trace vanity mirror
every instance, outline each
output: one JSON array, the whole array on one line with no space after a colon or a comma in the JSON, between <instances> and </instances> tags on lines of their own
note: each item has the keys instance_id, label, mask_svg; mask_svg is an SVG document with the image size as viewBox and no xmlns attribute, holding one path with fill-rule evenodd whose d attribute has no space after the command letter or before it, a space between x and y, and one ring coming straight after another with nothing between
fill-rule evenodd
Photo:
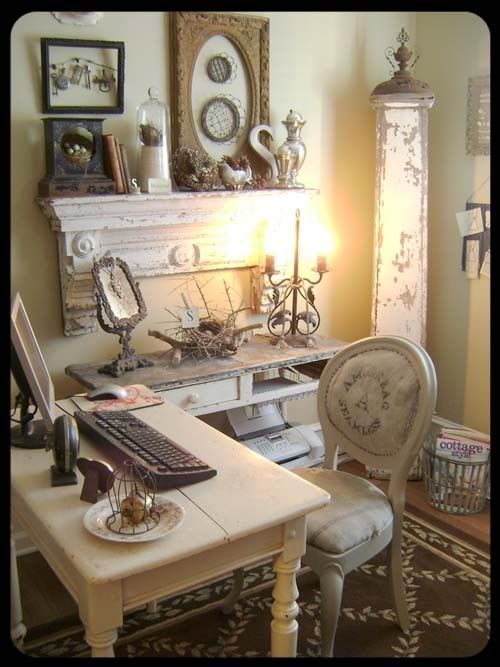
<instances>
[{"instance_id":1,"label":"vanity mirror","mask_svg":"<svg viewBox=\"0 0 500 667\"><path fill-rule=\"evenodd\" d=\"M142 367L152 366L152 362L136 354L134 350L130 345L130 341L133 329L146 317L147 311L143 297L138 284L134 279L126 262L118 257L105 256L93 263L92 273L94 281L97 306L97 317L100 325L105 331L119 336L119 341L123 348L121 352L113 362L98 369L99 373L119 377L124 373Z\"/></svg>"}]
</instances>

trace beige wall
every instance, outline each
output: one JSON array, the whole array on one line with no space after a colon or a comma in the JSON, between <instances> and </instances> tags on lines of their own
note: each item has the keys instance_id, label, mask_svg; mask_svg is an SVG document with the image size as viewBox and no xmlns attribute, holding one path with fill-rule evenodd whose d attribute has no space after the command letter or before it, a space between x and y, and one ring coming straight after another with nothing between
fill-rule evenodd
<instances>
[{"instance_id":1,"label":"beige wall","mask_svg":"<svg viewBox=\"0 0 500 667\"><path fill-rule=\"evenodd\" d=\"M439 382L437 411L444 417L464 423L470 427L489 432L490 426L490 279L483 276L478 280L469 280L460 269L462 246L454 213L465 209L466 202L473 193L472 202L490 203L490 156L467 156L465 152L467 79L471 76L490 74L490 37L487 25L476 14L461 12L417 13L418 43L422 53L417 67L419 76L429 83L435 93L436 101L429 115L429 286L428 319L428 349L435 363Z\"/></svg>"},{"instance_id":2,"label":"beige wall","mask_svg":"<svg viewBox=\"0 0 500 667\"><path fill-rule=\"evenodd\" d=\"M286 137L281 121L292 107L301 112L307 122L302 135L309 151L300 175L305 185L321 189L317 209L335 236L336 248L333 269L316 292L323 319L323 333L351 341L369 333L374 156L374 115L367 98L374 85L387 77L387 64L382 52L404 24L413 33L414 15L403 13L263 13L270 18L270 95L271 125L275 128L276 148ZM119 351L116 337L101 332L79 337L63 337L55 236L35 202L38 181L45 175L41 105L39 37L124 40L126 49L125 114L106 118L105 131L116 133L133 157L135 145L135 108L145 99L149 85L157 85L162 99L169 101L168 14L161 12L105 12L101 23L90 28L58 24L48 12L34 12L21 17L12 29L12 277L12 291L20 291L53 378L58 397L78 389L76 384L63 374L67 364L102 359ZM161 348L161 343L147 336L147 329L164 319L164 306L177 305L171 291L178 281L165 278L143 278L140 283L150 313L137 329L132 343L139 352ZM231 278L244 294L248 294L249 272L239 270Z\"/></svg>"},{"instance_id":3,"label":"beige wall","mask_svg":"<svg viewBox=\"0 0 500 667\"><path fill-rule=\"evenodd\" d=\"M350 341L369 334L370 325L375 134L375 114L367 99L374 86L390 76L384 52L404 25L413 41L418 27L418 42L431 54L442 48L442 29L453 46L453 30L439 14L417 15L413 12L258 12L270 18L270 123L275 131L276 147L286 138L281 121L291 107L301 112L307 122L302 134L308 151L300 176L306 186L321 189L315 210L334 235L335 251L332 268L316 291L324 334ZM39 40L41 36L125 41L125 114L106 118L104 130L116 134L126 146L133 166L135 145L135 107L146 98L148 85L156 85L162 99L169 103L170 67L169 63L168 12L105 12L101 23L90 28L58 24L48 12L33 12L22 17L13 27L11 43L12 178L11 195L11 291L20 291L60 397L80 388L64 374L64 368L71 363L93 361L116 355L118 349L117 338L103 332L70 338L63 335L55 237L35 201L38 182L45 174L41 104ZM453 175L439 169L440 184L434 180L434 161L445 161L448 153L434 150L432 142L443 140L433 124L452 93L443 76L456 68L447 51L442 61L443 77L435 80L430 66L417 73L434 87L438 101L431 113L431 247L430 342L440 374L441 400L445 416L461 420L466 402L454 399L467 383L476 384L472 368L482 375L481 367L472 362L470 345L462 349L469 358L468 370L459 373L448 361L447 341L450 313L439 302L446 291L434 268L440 252L432 247L437 222L447 216L447 229L452 230L454 206L458 210L469 193L454 191ZM139 353L165 348L146 333L164 319L164 308L176 306L178 292L172 294L180 279L141 278L141 287L150 313L134 333L133 344ZM249 299L249 271L240 270L232 272L216 272L215 279L224 277ZM315 420L313 401L294 404L293 417L307 421ZM459 312L467 332L471 314L467 307ZM453 283L456 261L446 269L449 281ZM465 289L484 289L484 284L472 286L464 280ZM475 59L466 69L475 74L478 66ZM463 99L452 110L463 114ZM463 131L455 150L462 154ZM449 211L437 210L436 197ZM483 428L483 423L471 420L469 425Z\"/></svg>"}]
</instances>

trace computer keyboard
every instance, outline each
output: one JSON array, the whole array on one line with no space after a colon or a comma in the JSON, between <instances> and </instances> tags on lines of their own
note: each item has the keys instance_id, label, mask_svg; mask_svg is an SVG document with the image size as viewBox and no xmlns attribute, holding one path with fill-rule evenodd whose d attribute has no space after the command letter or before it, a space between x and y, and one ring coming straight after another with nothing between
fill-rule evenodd
<instances>
[{"instance_id":1,"label":"computer keyboard","mask_svg":"<svg viewBox=\"0 0 500 667\"><path fill-rule=\"evenodd\" d=\"M74 417L80 430L92 437L96 444L104 447L107 453L119 459L120 463L127 459L134 459L153 475L159 490L187 485L208 479L217 474L217 471L163 434L128 411L122 411L99 411L91 412L75 411Z\"/></svg>"}]
</instances>

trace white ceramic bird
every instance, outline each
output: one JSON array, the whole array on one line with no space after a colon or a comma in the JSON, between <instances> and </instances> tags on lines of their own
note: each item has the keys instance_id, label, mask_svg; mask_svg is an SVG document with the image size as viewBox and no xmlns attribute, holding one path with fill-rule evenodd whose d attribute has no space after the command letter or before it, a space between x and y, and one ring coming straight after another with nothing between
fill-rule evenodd
<instances>
[{"instance_id":1,"label":"white ceramic bird","mask_svg":"<svg viewBox=\"0 0 500 667\"><path fill-rule=\"evenodd\" d=\"M219 174L225 187L229 189L239 190L243 188L247 182L249 182L252 178L252 172L250 166L247 166L245 170L241 169L234 169L224 161L219 164Z\"/></svg>"}]
</instances>

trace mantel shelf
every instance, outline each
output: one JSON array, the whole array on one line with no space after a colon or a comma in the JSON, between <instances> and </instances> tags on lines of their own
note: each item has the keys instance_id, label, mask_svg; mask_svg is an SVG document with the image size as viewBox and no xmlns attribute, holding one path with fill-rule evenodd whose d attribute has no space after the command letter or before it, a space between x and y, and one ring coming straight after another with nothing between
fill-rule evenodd
<instances>
[{"instance_id":1,"label":"mantel shelf","mask_svg":"<svg viewBox=\"0 0 500 667\"><path fill-rule=\"evenodd\" d=\"M295 208L304 209L319 191L315 189L265 189L259 190L192 192L174 192L162 195L137 194L36 198L57 237L65 329L66 336L97 331L95 303L91 268L94 261L106 254L118 256L126 261L135 277L165 275L220 269L251 267L260 264L263 258L263 235L268 221L274 221L275 217L286 218L293 222Z\"/></svg>"},{"instance_id":2,"label":"mantel shelf","mask_svg":"<svg viewBox=\"0 0 500 667\"><path fill-rule=\"evenodd\" d=\"M258 213L268 210L278 196L280 206L300 207L306 204L319 191L312 189L264 189L260 190L190 192L174 192L162 195L138 194L107 195L42 198L36 198L48 218L54 231L81 231L85 229L103 229L110 226L117 228L125 228L129 225L148 227L169 226L179 224L221 222L233 220L239 221L244 213L242 208Z\"/></svg>"}]
</instances>

